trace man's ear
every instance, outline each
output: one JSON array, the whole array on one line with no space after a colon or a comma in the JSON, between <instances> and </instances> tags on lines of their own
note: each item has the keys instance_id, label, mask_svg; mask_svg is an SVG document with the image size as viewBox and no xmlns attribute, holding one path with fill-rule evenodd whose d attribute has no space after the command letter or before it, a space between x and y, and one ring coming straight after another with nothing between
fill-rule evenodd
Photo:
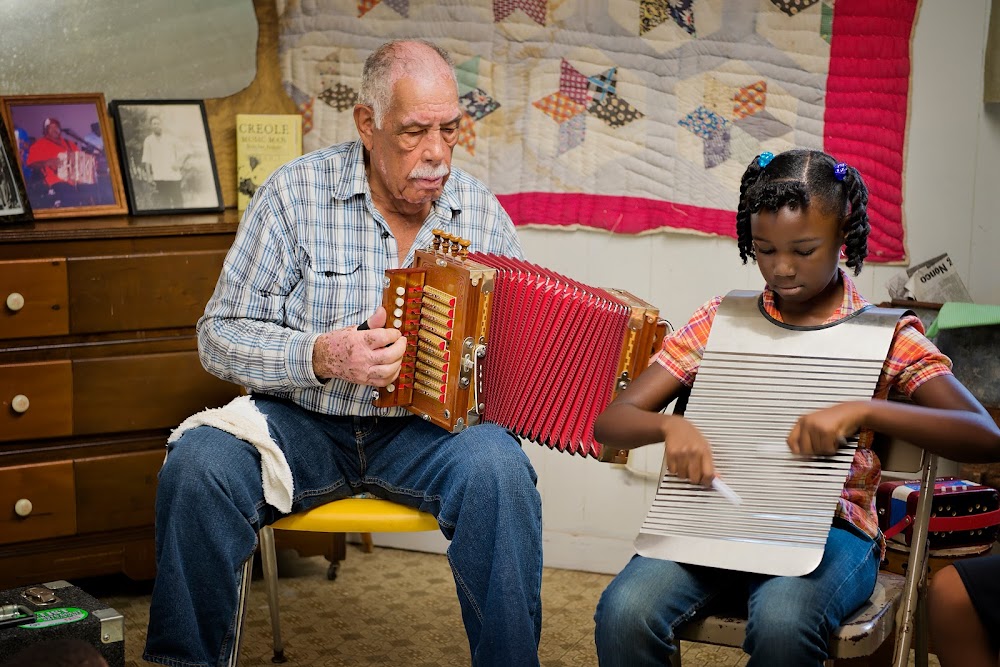
<instances>
[{"instance_id":1,"label":"man's ear","mask_svg":"<svg viewBox=\"0 0 1000 667\"><path fill-rule=\"evenodd\" d=\"M360 104L356 104L353 111L355 123L360 137L364 146L367 150L371 151L373 142L373 134L375 127L373 110L366 105Z\"/></svg>"}]
</instances>

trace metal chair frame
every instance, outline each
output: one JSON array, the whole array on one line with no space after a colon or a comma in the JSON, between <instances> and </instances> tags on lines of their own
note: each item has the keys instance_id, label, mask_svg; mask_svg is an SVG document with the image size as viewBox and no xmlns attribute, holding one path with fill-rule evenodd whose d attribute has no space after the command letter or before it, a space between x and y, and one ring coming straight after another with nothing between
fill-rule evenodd
<instances>
[{"instance_id":1,"label":"metal chair frame","mask_svg":"<svg viewBox=\"0 0 1000 667\"><path fill-rule=\"evenodd\" d=\"M282 663L286 661L280 626L277 565L274 535L275 529L330 533L413 532L438 530L437 520L433 515L386 500L371 498L347 498L334 501L303 512L283 517L270 526L263 527L259 532L260 551L271 621L273 645L272 663ZM227 667L236 667L238 663L251 580L253 560L252 554L243 566L233 644Z\"/></svg>"}]
</instances>

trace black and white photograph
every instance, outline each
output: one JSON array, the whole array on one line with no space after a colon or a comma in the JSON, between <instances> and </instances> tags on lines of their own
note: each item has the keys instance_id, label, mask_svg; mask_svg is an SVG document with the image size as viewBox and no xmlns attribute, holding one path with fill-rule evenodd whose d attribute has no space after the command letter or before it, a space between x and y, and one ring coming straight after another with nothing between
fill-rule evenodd
<instances>
[{"instance_id":1,"label":"black and white photograph","mask_svg":"<svg viewBox=\"0 0 1000 667\"><path fill-rule=\"evenodd\" d=\"M114 142L104 140L111 128L103 95L98 92L60 95L29 95L4 97L2 108L4 120L12 130L17 146L16 158L34 218L75 217L126 213L127 210Z\"/></svg>"},{"instance_id":2,"label":"black and white photograph","mask_svg":"<svg viewBox=\"0 0 1000 667\"><path fill-rule=\"evenodd\" d=\"M204 105L201 100L113 100L110 113L115 120L122 156L129 209L135 215L222 211L223 204Z\"/></svg>"},{"instance_id":3,"label":"black and white photograph","mask_svg":"<svg viewBox=\"0 0 1000 667\"><path fill-rule=\"evenodd\" d=\"M21 175L18 169L14 147L3 121L0 119L0 179L0 224L26 221L31 219L31 210ZM20 149L21 143L20 136L15 136L14 141ZM25 144L24 151L28 150Z\"/></svg>"}]
</instances>

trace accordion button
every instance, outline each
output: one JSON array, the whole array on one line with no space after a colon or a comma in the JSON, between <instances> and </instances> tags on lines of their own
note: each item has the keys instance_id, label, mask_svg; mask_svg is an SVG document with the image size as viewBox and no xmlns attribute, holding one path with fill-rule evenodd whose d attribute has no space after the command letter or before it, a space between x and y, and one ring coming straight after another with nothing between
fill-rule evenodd
<instances>
[{"instance_id":1,"label":"accordion button","mask_svg":"<svg viewBox=\"0 0 1000 667\"><path fill-rule=\"evenodd\" d=\"M403 312L401 308L396 308L393 313L394 317L399 318L403 315Z\"/></svg>"},{"instance_id":2,"label":"accordion button","mask_svg":"<svg viewBox=\"0 0 1000 667\"><path fill-rule=\"evenodd\" d=\"M395 328L399 328L402 324L401 320L397 318L393 320L393 325Z\"/></svg>"},{"instance_id":3,"label":"accordion button","mask_svg":"<svg viewBox=\"0 0 1000 667\"><path fill-rule=\"evenodd\" d=\"M405 288L401 286L398 286L395 291L398 296L403 296L405 293Z\"/></svg>"},{"instance_id":4,"label":"accordion button","mask_svg":"<svg viewBox=\"0 0 1000 667\"><path fill-rule=\"evenodd\" d=\"M29 409L30 403L28 397L23 394L16 394L11 401L11 407L16 413L21 414L25 413Z\"/></svg>"},{"instance_id":5,"label":"accordion button","mask_svg":"<svg viewBox=\"0 0 1000 667\"><path fill-rule=\"evenodd\" d=\"M32 513L33 505L30 499L22 498L16 501L14 508L16 514L21 517L26 517Z\"/></svg>"},{"instance_id":6,"label":"accordion button","mask_svg":"<svg viewBox=\"0 0 1000 667\"><path fill-rule=\"evenodd\" d=\"M403 298L401 297L397 297L394 302L397 307L402 307L405 303Z\"/></svg>"},{"instance_id":7,"label":"accordion button","mask_svg":"<svg viewBox=\"0 0 1000 667\"><path fill-rule=\"evenodd\" d=\"M393 384L388 384L390 385L386 386L386 391L390 393L394 392L395 390L395 385Z\"/></svg>"}]
</instances>

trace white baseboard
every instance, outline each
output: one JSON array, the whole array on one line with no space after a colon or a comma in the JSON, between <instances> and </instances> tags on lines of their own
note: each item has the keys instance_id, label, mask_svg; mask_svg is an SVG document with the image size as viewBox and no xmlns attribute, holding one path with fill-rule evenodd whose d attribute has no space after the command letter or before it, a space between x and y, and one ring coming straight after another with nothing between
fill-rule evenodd
<instances>
[{"instance_id":1,"label":"white baseboard","mask_svg":"<svg viewBox=\"0 0 1000 667\"><path fill-rule=\"evenodd\" d=\"M611 574L617 574L635 553L632 541L615 538L606 538L549 531L544 531L543 557L545 567ZM423 532L419 533L376 533L372 536L374 545L417 551L442 554L446 552L449 543L440 532ZM358 541L357 535L349 535L349 541Z\"/></svg>"}]
</instances>

